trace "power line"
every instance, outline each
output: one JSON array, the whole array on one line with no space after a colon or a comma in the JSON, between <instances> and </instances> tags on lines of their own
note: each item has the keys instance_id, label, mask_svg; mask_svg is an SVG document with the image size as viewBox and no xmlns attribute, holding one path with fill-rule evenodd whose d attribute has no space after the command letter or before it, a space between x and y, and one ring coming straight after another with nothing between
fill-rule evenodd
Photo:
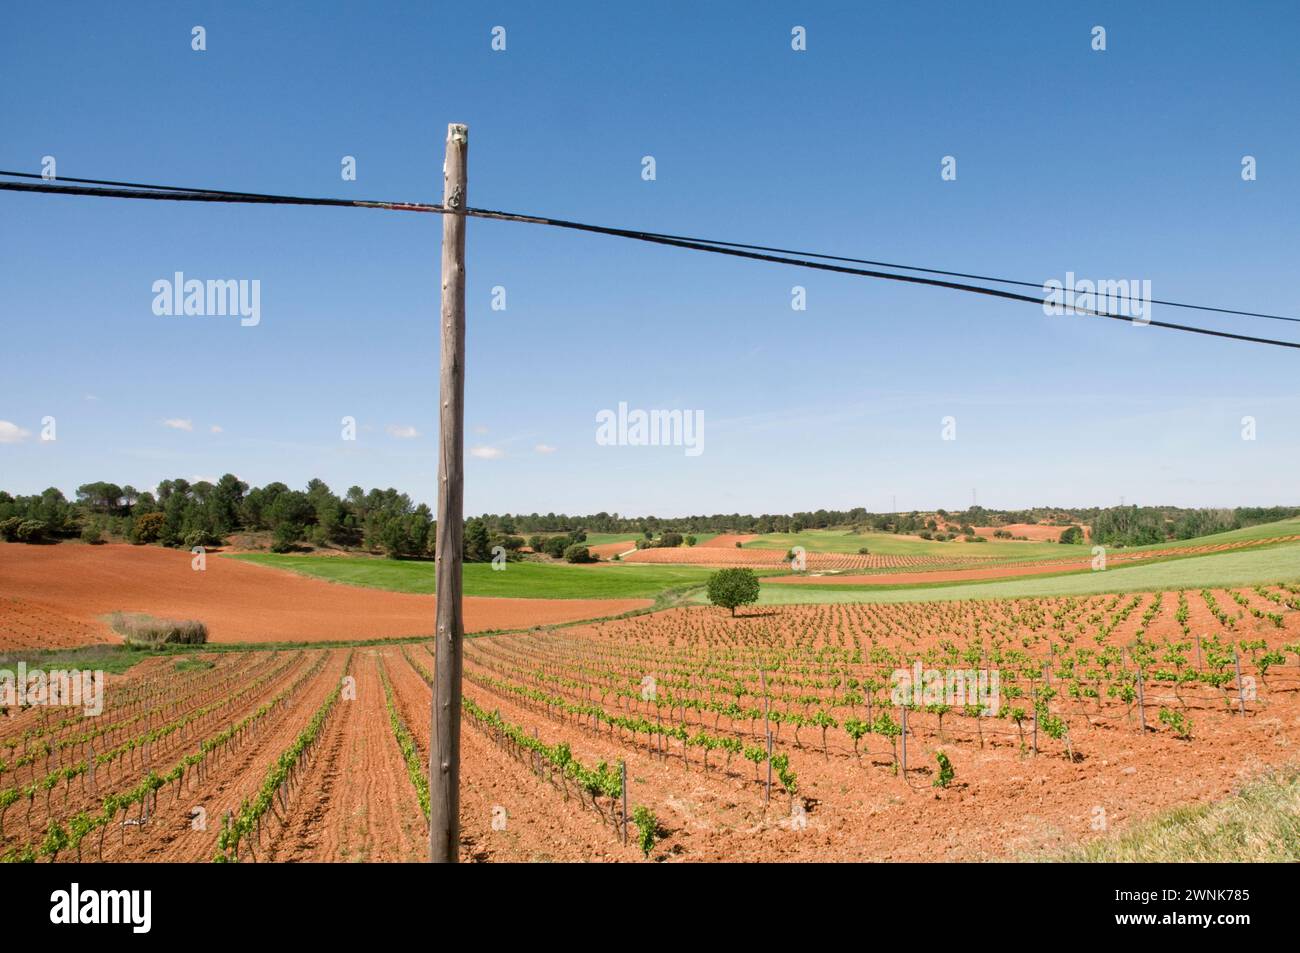
<instances>
[{"instance_id":1,"label":"power line","mask_svg":"<svg viewBox=\"0 0 1300 953\"><path fill-rule=\"evenodd\" d=\"M1024 287L1041 288L1042 283L869 259L754 244L653 232L621 230L612 233L633 237L650 237L707 244L721 248L731 248L886 268ZM281 201L290 197L258 193L68 177L61 177L56 181L92 185L109 186L158 191L244 197ZM1300 318L1282 315L1208 306L1162 299L1151 299L1149 304L1199 311L1296 323L1300 323ZM376 201L332 200L311 201L299 199L302 204L334 204L414 211L441 212L443 206L421 203L400 203ZM0 175L33 179L45 179L41 174L0 170ZM1108 300L1129 301L1139 300L1130 295L1108 295ZM546 223L571 227L579 224L547 218Z\"/></svg>"},{"instance_id":2,"label":"power line","mask_svg":"<svg viewBox=\"0 0 1300 953\"><path fill-rule=\"evenodd\" d=\"M868 262L864 259L850 259L826 255L812 255L827 260L815 261L780 249L603 226L546 217L474 208L452 209L436 204L318 198L113 182L109 180L67 180L63 181L96 182L111 186L35 184L0 181L0 190L130 199L367 208L441 214L451 213L486 219L537 224L798 267L941 288L1040 305L1044 303L1042 298L1005 290L939 279L852 267L832 261ZM1141 321L1134 317L1071 305L1070 312L1226 339L1299 349L1300 343L1155 320ZM1189 305L1176 306L1290 320L1298 319ZM889 267L966 277L957 273L896 265ZM32 174L0 170L0 174L26 178L39 178ZM993 281L1010 280L984 278Z\"/></svg>"}]
</instances>

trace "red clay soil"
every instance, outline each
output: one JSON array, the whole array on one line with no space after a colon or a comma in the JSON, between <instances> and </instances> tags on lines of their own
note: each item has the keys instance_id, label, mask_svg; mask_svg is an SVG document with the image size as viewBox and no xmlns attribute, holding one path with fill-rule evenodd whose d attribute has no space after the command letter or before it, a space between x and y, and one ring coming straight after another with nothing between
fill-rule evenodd
<instances>
[{"instance_id":1,"label":"red clay soil","mask_svg":"<svg viewBox=\"0 0 1300 953\"><path fill-rule=\"evenodd\" d=\"M608 815L598 816L570 785L567 798L563 788L533 774L530 763L515 759L466 717L462 720L461 860L479 862L524 862L632 860L639 856L633 847L623 848L609 825ZM429 709L432 693L411 663L397 650L385 649L384 660L401 716L411 731L422 763L427 763L430 736ZM431 673L434 669L432 655L422 645L408 647L405 655ZM598 761L583 744L574 745L574 755L585 763ZM546 726L539 726L540 739L553 744Z\"/></svg>"},{"instance_id":2,"label":"red clay soil","mask_svg":"<svg viewBox=\"0 0 1300 953\"><path fill-rule=\"evenodd\" d=\"M124 545L87 546L70 544L39 546L0 543L0 649L58 647L118 640L101 617L116 611L141 612L164 618L197 619L207 624L212 642L259 642L336 640L412 636L433 631L436 597L348 586L234 560L208 557L205 572L193 571L190 554L156 547ZM465 597L465 629L470 632L525 627L612 615L653 604L646 599L568 600Z\"/></svg>"},{"instance_id":3,"label":"red clay soil","mask_svg":"<svg viewBox=\"0 0 1300 953\"><path fill-rule=\"evenodd\" d=\"M987 537L991 543L1000 541L993 534L999 530L1009 532L1014 536L1018 537L1022 536L1031 541L1041 542L1045 541L1056 542L1067 527L1038 524L1017 523L1001 526L974 527L976 534ZM1089 532L1089 526L1081 525L1085 534Z\"/></svg>"},{"instance_id":4,"label":"red clay soil","mask_svg":"<svg viewBox=\"0 0 1300 953\"><path fill-rule=\"evenodd\" d=\"M1020 751L1014 728L987 732L984 745L951 716L940 732L933 715L918 713L909 726L909 769L905 780L892 770L888 745L869 735L860 761L840 734L824 755L816 729L806 729L797 745L786 727L778 742L799 778L800 823L792 823L791 797L775 793L767 810L749 765L733 763L728 771L715 753L706 772L696 751L687 767L676 744L666 760L650 752L643 734L636 742L623 732L596 731L543 706L521 702L516 695L491 691L476 684L484 651L499 640L474 641L466 655L467 692L517 724L536 725L547 741L569 741L575 753L591 751L608 761L626 760L633 804L648 804L658 816L663 837L653 854L660 861L869 860L962 861L1033 856L1101 836L1098 819L1115 832L1172 806L1221 799L1270 766L1292 762L1300 718L1300 687L1294 663L1270 673L1268 699L1244 718L1212 706L1193 708L1194 740L1180 741L1154 719L1161 706L1178 707L1171 694L1152 692L1145 733L1130 719L1079 714L1069 721L1079 761L1068 761L1059 742L1043 741L1040 755ZM838 621L819 608L787 607L734 620L712 609L686 609L556 633L559 639L623 645L634 630L670 651L689 631L711 644L727 629L743 644L764 640L773 628L801 638L811 620L825 615L822 634L839 639ZM1300 614L1289 612L1286 632L1252 620L1241 625L1241 638L1264 637L1272 646L1296 635ZM931 786L937 751L947 752L958 774L953 786L943 791ZM1195 601L1189 621L1197 631L1209 631L1214 619ZM1153 629L1173 634L1173 597L1165 595L1166 607ZM1136 612L1121 627L1127 639L1141 622ZM620 711L627 705L610 698L605 706ZM906 609L889 614L907 622ZM703 726L712 731L712 716L703 716ZM501 637L521 647L531 641ZM1231 605L1228 595L1219 590L1219 602Z\"/></svg>"},{"instance_id":5,"label":"red clay soil","mask_svg":"<svg viewBox=\"0 0 1300 953\"><path fill-rule=\"evenodd\" d=\"M936 606L813 606L766 608L734 619L713 608L694 607L558 631L470 640L466 647L465 695L550 745L566 742L583 765L626 763L630 806L647 805L659 819L653 861L972 860L1033 856L1103 835L1098 820L1114 833L1169 807L1221 799L1269 766L1293 762L1300 739L1300 675L1292 652L1268 673L1245 715L1202 688L1182 689L1194 725L1191 740L1181 740L1156 720L1157 711L1184 705L1171 687L1148 683L1146 731L1117 702L1056 701L1067 714L1077 761L1068 761L1060 743L1041 735L1039 755L1024 749L1007 719L985 719L982 736L972 732L974 719L915 711L909 721L907 775L895 773L888 743L873 734L863 739L860 759L842 729L833 729L825 750L817 729L805 726L799 741L785 724L775 742L799 777L797 799L775 791L768 806L750 763L671 743L666 756L650 747L645 736L561 713L562 706L533 702L491 686L512 660L521 664L509 680L545 678L545 694L649 719L678 717L637 699L566 683L583 666L628 675L623 661L641 651L650 675L723 644L754 648L888 645L910 655L970 631L999 632L1009 645L1049 632L1049 614L1075 601L1048 599ZM338 683L349 655L356 698L338 700L286 799L264 815L257 843L240 851L243 861L412 861L424 857L426 825L389 721L380 671L387 673L397 711L414 738L419 762L427 767L430 692L416 666L433 672L428 646L420 645L211 656L215 669L176 671L174 659L147 660L113 681L106 716L115 720L139 711L112 694L144 682L184 699L200 684L242 690L264 675L267 683L150 746L147 767L162 770L290 685L294 692L230 745L209 757L206 770L164 787L146 824L108 827L102 859L129 862L207 862L214 856L221 817L249 797ZM598 809L568 781L541 773L466 718L462 733L461 850L467 861L641 861L637 847L619 843L607 798ZM99 795L132 787L146 768L134 748L114 770L100 769L94 792L77 780L7 810L0 850L39 842L47 822L96 808ZM1279 647L1300 637L1300 613L1243 589L1212 593L1237 619L1229 636ZM1142 613L1157 598L1147 593L1109 635L1116 646L1131 642L1140 626L1155 642L1181 638L1174 593L1164 593L1150 621ZM692 710L688 725L757 742L762 723ZM1202 596L1189 593L1187 623L1196 634L1221 631ZM0 739L17 740L47 721L29 712L0 720ZM1113 613L1122 601L1099 595L1070 610L1080 620ZM948 790L932 787L934 760L941 749L950 758L957 776ZM1258 609L1283 613L1281 626L1237 612L1236 594ZM38 767L41 773L83 756L74 745ZM193 696L164 719L213 701ZM98 834L82 846L86 862L98 859ZM127 728L114 742L148 731L147 721ZM207 812L203 830L190 820L196 806ZM776 698L777 707L797 711L801 700ZM774 683L778 694L806 690Z\"/></svg>"},{"instance_id":6,"label":"red clay soil","mask_svg":"<svg viewBox=\"0 0 1300 953\"><path fill-rule=\"evenodd\" d=\"M620 555L635 548L633 542L625 541L614 542L589 546L589 552L603 560L608 560L616 555Z\"/></svg>"},{"instance_id":7,"label":"red clay soil","mask_svg":"<svg viewBox=\"0 0 1300 953\"><path fill-rule=\"evenodd\" d=\"M744 544L758 537L753 534L720 534L697 544L697 548L722 548L735 549L737 543Z\"/></svg>"}]
</instances>

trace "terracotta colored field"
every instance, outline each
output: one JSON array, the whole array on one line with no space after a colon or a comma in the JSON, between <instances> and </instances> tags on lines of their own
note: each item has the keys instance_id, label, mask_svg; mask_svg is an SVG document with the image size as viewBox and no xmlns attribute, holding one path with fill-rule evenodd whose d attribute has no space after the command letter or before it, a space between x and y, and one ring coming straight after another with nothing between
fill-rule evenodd
<instances>
[{"instance_id":1,"label":"terracotta colored field","mask_svg":"<svg viewBox=\"0 0 1300 953\"><path fill-rule=\"evenodd\" d=\"M704 549L735 549L737 543L744 544L758 537L754 534L721 534L697 544L695 548Z\"/></svg>"},{"instance_id":2,"label":"terracotta colored field","mask_svg":"<svg viewBox=\"0 0 1300 953\"><path fill-rule=\"evenodd\" d=\"M995 527L975 527L976 534L987 537L990 542L998 542L994 535L998 530L1009 532L1016 537L1024 536L1031 541L1041 542L1046 541L1057 542L1067 527L1052 526L1044 524L1032 524L1018 523ZM1086 535L1090 528L1086 526L1081 526Z\"/></svg>"},{"instance_id":3,"label":"terracotta colored field","mask_svg":"<svg viewBox=\"0 0 1300 953\"><path fill-rule=\"evenodd\" d=\"M191 568L191 554L156 547L0 544L0 649L68 646L118 639L100 617L119 610L172 618L192 618L206 622L213 642L304 641L412 636L432 632L436 597L339 585L289 572L210 556L202 573ZM464 600L467 632L564 622L619 613L651 605L650 599L565 600L468 597Z\"/></svg>"},{"instance_id":4,"label":"terracotta colored field","mask_svg":"<svg viewBox=\"0 0 1300 953\"><path fill-rule=\"evenodd\" d=\"M588 547L590 553L598 557L603 560L609 560L616 555L620 555L633 549L635 545L626 541L594 545Z\"/></svg>"},{"instance_id":5,"label":"terracotta colored field","mask_svg":"<svg viewBox=\"0 0 1300 953\"><path fill-rule=\"evenodd\" d=\"M1169 806L1219 799L1267 766L1288 760L1300 738L1300 671L1293 648L1266 671L1256 664L1262 650L1242 651L1241 664L1255 691L1246 699L1234 677L1215 688L1209 674L1232 671L1234 659L1213 652L1242 639L1279 649L1300 637L1300 587L1263 587L1209 595L1168 593L898 605L822 605L753 610L738 618L702 607L535 633L467 641L464 696L531 739L567 747L582 765L627 763L629 805L650 807L659 821L653 859L662 861L963 860L1016 857L1093 838L1097 806L1114 832ZM143 823L137 806L115 815L81 844L83 861L210 861L217 851L218 819L249 801L275 762L320 709L327 715L295 778L238 853L241 861L412 861L425 855L426 822L391 722L409 730L418 771L427 769L433 657L428 642L398 647L241 652L209 656L212 668L178 671L172 658L150 659L111 681L104 711L98 718L56 720L34 707L0 719L0 789L23 789L56 772L50 797L21 798L4 816L0 855L40 845L51 820L63 824L80 810L96 816L105 795L131 790L148 769L162 775L236 723L247 727L163 786ZM462 729L461 852L464 861L640 861L637 848L620 844L617 798L597 797L467 713ZM855 746L844 727L850 719L898 715L887 688L891 671L918 660L928 667L995 667L1004 675L1001 718L914 709L908 719L906 772L896 772L890 742L869 733ZM773 712L774 746L797 775L798 795L775 790L767 807L755 765L718 747L661 740L654 726L680 727L681 737L731 739L758 751L766 706ZM1039 682L1050 655L1056 693L1049 710L1066 723L1076 760L1066 760L1064 744L1040 731L1036 743L1010 713ZM1140 627L1155 655L1147 664L1143 707L1102 690L1135 677L1130 647ZM99 731L93 750L113 754L90 778L79 772L87 730ZM948 790L931 786L936 751L949 755L957 775ZM1191 739L1181 739L1157 717L1163 708L1191 717ZM764 659L768 695L759 692L758 659ZM1190 631L1200 647L1172 653ZM329 703L345 674L352 692ZM829 714L824 736L812 715ZM1199 677L1174 681L1174 668ZM48 746L51 757L22 757ZM1083 630L1072 644L1060 635Z\"/></svg>"}]
</instances>

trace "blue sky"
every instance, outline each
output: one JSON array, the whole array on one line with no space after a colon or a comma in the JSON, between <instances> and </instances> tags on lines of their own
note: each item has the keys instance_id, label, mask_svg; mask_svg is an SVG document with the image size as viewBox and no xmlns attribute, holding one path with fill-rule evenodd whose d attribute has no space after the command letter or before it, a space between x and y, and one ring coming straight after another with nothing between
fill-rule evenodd
<instances>
[{"instance_id":1,"label":"blue sky","mask_svg":"<svg viewBox=\"0 0 1300 953\"><path fill-rule=\"evenodd\" d=\"M21 18L0 33L0 167L36 172L50 154L62 175L355 198L438 200L446 123L469 123L472 205L1023 278L1150 278L1155 297L1297 315L1293 253L1300 242L1295 4L830 3L473 5L164 2L59 4L56 15ZM781 267L518 224L470 221L468 247L467 512L775 513L822 507L912 508L1034 505L1295 503L1300 439L1295 352L1074 317L1047 318L1036 306ZM0 487L21 493L103 479L149 488L163 478L238 475L250 481L399 487L430 503L435 493L439 220L432 216L349 210L131 202L0 193L0 309L4 346L0 423ZM261 281L261 322L154 315L152 283L175 274ZM594 415L619 405L704 411L706 448L597 446ZM1300 339L1296 327L1244 318L1213 319L1157 308L1154 316ZM341 181L342 156L357 157L357 182ZM357 418L358 440L340 440L341 417ZM792 285L807 288L807 311L790 309ZM790 50L793 26L807 27L807 51ZM1256 156L1258 180L1241 180L1242 156ZM942 156L957 157L957 180L940 179ZM207 51L191 50L192 26L207 28ZM1107 51L1091 50L1092 26L1107 28ZM57 440L39 440L44 416L56 418ZM506 288L506 311L490 309L492 287ZM656 157L656 181L641 179L644 155ZM506 27L506 51L489 47L496 25ZM1245 415L1256 418L1257 439L1240 439ZM957 440L940 439L945 416L955 417Z\"/></svg>"}]
</instances>

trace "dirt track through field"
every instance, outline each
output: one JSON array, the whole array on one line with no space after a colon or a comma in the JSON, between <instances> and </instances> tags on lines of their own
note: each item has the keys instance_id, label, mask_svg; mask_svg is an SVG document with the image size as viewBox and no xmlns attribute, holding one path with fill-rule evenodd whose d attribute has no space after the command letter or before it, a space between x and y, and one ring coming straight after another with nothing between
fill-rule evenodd
<instances>
[{"instance_id":1,"label":"dirt track through field","mask_svg":"<svg viewBox=\"0 0 1300 953\"><path fill-rule=\"evenodd\" d=\"M433 632L436 597L335 584L286 571L210 556L203 572L191 568L191 554L152 546L64 544L45 546L0 543L0 649L61 647L119 641L101 617L116 611L139 612L166 618L199 619L207 624L212 642L258 642L336 640L415 636ZM647 599L578 600L465 597L464 606L466 632L549 624L617 614L653 604Z\"/></svg>"}]
</instances>

